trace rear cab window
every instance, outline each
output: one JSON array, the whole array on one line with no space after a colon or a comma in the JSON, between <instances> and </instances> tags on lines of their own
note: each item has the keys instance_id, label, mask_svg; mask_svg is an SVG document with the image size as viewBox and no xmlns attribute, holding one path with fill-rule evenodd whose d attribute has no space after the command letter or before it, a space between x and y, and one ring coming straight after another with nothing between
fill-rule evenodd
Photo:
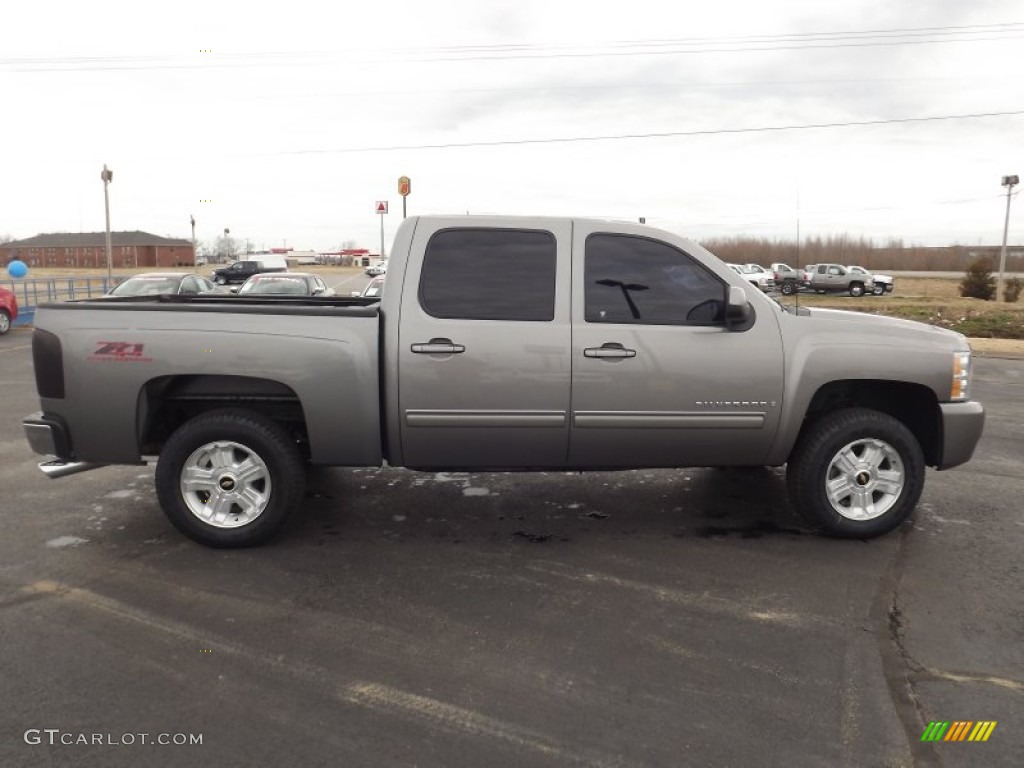
<instances>
[{"instance_id":1,"label":"rear cab window","mask_svg":"<svg viewBox=\"0 0 1024 768\"><path fill-rule=\"evenodd\" d=\"M550 322L555 316L556 274L556 239L551 232L540 230L481 228L460 228L437 231L430 239L426 247L419 286L419 300L424 312L435 318L451 319Z\"/></svg>"}]
</instances>

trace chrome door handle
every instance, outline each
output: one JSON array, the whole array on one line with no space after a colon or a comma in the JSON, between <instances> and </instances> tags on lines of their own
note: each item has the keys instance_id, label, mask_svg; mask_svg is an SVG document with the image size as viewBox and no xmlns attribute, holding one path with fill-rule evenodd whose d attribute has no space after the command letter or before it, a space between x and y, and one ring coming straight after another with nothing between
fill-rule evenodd
<instances>
[{"instance_id":1,"label":"chrome door handle","mask_svg":"<svg viewBox=\"0 0 1024 768\"><path fill-rule=\"evenodd\" d=\"M453 343L450 339L444 338L435 338L426 343L415 343L411 345L411 352L419 354L452 354L463 353L466 346Z\"/></svg>"},{"instance_id":2,"label":"chrome door handle","mask_svg":"<svg viewBox=\"0 0 1024 768\"><path fill-rule=\"evenodd\" d=\"M584 356L590 358L618 359L631 358L636 357L636 350L625 348L620 343L606 343L600 347L588 348L584 348Z\"/></svg>"}]
</instances>

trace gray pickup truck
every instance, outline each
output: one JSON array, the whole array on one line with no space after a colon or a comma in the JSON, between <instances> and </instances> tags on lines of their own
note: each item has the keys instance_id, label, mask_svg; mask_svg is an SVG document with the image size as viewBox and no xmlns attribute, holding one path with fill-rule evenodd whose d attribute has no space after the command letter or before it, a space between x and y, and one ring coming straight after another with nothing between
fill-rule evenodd
<instances>
[{"instance_id":1,"label":"gray pickup truck","mask_svg":"<svg viewBox=\"0 0 1024 768\"><path fill-rule=\"evenodd\" d=\"M302 504L306 465L402 466L420 470L581 470L786 465L791 502L816 528L830 535L867 538L892 530L911 514L922 491L926 466L946 469L968 461L983 430L984 409L970 398L971 354L964 336L923 324L832 310L783 308L698 244L666 232L628 223L577 218L409 217L396 233L383 299L348 298L180 296L44 304L37 314L32 351L41 410L23 421L34 452L57 458L39 465L52 478L108 464L140 464L156 460L156 493L164 513L185 535L210 546L251 546L268 540Z\"/></svg>"},{"instance_id":2,"label":"gray pickup truck","mask_svg":"<svg viewBox=\"0 0 1024 768\"><path fill-rule=\"evenodd\" d=\"M807 282L807 286L819 293L830 293L843 292L855 297L861 296L873 292L874 284L871 274L865 271L861 273L851 271L848 267L837 264L818 264L813 266Z\"/></svg>"}]
</instances>

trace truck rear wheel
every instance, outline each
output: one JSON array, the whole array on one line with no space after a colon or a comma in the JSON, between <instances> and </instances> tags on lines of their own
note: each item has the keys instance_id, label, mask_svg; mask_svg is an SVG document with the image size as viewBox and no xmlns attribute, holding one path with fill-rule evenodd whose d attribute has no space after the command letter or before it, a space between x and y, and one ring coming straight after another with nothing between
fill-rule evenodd
<instances>
[{"instance_id":1,"label":"truck rear wheel","mask_svg":"<svg viewBox=\"0 0 1024 768\"><path fill-rule=\"evenodd\" d=\"M817 528L830 535L845 538L871 538L891 531L908 518L919 500L924 484L925 465L922 451L914 435L900 422L887 414L865 408L848 408L827 415L811 425L800 439L789 460L787 468L787 481L791 500L798 512Z\"/></svg>"},{"instance_id":2,"label":"truck rear wheel","mask_svg":"<svg viewBox=\"0 0 1024 768\"><path fill-rule=\"evenodd\" d=\"M865 291L865 286L861 283L852 283L849 287L849 292L850 296L854 297L858 297L864 295Z\"/></svg>"},{"instance_id":3,"label":"truck rear wheel","mask_svg":"<svg viewBox=\"0 0 1024 768\"><path fill-rule=\"evenodd\" d=\"M211 547L234 548L261 545L279 531L302 499L305 481L303 461L294 442L279 424L259 414L247 410L226 409L205 413L190 420L173 433L163 448L156 470L156 490L162 509L172 524L189 538Z\"/></svg>"},{"instance_id":4,"label":"truck rear wheel","mask_svg":"<svg viewBox=\"0 0 1024 768\"><path fill-rule=\"evenodd\" d=\"M0 309L0 335L6 334L10 330L11 324L10 317L5 310Z\"/></svg>"}]
</instances>

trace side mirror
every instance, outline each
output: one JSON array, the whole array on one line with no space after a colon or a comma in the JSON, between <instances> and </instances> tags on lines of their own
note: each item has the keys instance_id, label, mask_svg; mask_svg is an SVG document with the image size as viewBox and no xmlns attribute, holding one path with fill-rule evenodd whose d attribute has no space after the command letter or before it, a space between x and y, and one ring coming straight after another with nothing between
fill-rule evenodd
<instances>
[{"instance_id":1,"label":"side mirror","mask_svg":"<svg viewBox=\"0 0 1024 768\"><path fill-rule=\"evenodd\" d=\"M229 288L229 292L233 294L237 294L240 288L240 286L233 286Z\"/></svg>"},{"instance_id":2,"label":"side mirror","mask_svg":"<svg viewBox=\"0 0 1024 768\"><path fill-rule=\"evenodd\" d=\"M362 293L359 291L352 291L350 295L353 297L361 297Z\"/></svg>"},{"instance_id":3,"label":"side mirror","mask_svg":"<svg viewBox=\"0 0 1024 768\"><path fill-rule=\"evenodd\" d=\"M729 285L726 309L726 326L731 330L744 330L748 328L753 318L753 310L743 288Z\"/></svg>"}]
</instances>

